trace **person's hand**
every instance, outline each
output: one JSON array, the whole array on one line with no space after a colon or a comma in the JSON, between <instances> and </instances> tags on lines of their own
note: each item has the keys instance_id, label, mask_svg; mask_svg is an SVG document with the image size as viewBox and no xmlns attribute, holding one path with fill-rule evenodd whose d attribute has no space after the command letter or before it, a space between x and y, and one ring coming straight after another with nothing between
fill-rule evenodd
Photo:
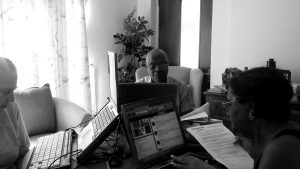
<instances>
[{"instance_id":1,"label":"person's hand","mask_svg":"<svg viewBox=\"0 0 300 169\"><path fill-rule=\"evenodd\" d=\"M214 169L214 167L213 167L206 162L196 157L186 154L185 154L181 156L177 156L171 155L171 158L175 161L170 163L176 168L181 169Z\"/></svg>"}]
</instances>

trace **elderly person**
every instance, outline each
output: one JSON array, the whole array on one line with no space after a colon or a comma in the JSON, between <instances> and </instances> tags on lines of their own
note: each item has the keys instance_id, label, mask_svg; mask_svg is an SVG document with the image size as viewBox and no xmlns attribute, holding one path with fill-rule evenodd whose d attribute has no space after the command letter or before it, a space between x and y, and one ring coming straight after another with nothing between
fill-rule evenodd
<instances>
[{"instance_id":1,"label":"elderly person","mask_svg":"<svg viewBox=\"0 0 300 169\"><path fill-rule=\"evenodd\" d=\"M17 74L16 69L12 62L9 59L0 57L0 168L21 168L22 164L22 160L24 156L29 149L30 144L28 134L26 130L19 110L17 105L14 101L14 90L16 89L17 79Z\"/></svg>"},{"instance_id":2,"label":"elderly person","mask_svg":"<svg viewBox=\"0 0 300 169\"><path fill-rule=\"evenodd\" d=\"M229 116L232 123L232 129L238 134L251 140L251 147L249 153L254 159L254 169L293 169L300 168L300 162L299 158L300 154L300 129L299 125L293 122L289 121L290 115L289 102L293 95L293 91L291 86L287 79L278 71L274 69L262 67L263 68L255 68L244 72L230 79L228 86L228 92L227 96L229 100L226 104L230 106ZM212 167L198 159L192 159L187 156L176 157L172 156L175 161L173 165L178 168L186 168L190 169L203 168L212 168Z\"/></svg>"},{"instance_id":3,"label":"elderly person","mask_svg":"<svg viewBox=\"0 0 300 169\"><path fill-rule=\"evenodd\" d=\"M140 79L137 79L136 83L174 83L178 85L179 95L179 100L180 110L181 114L184 114L192 110L193 110L194 106L193 101L192 94L193 93L189 92L188 87L186 83L182 81L169 76L168 75L168 59L167 55L163 50L156 48L148 52L146 58L146 64L149 76L144 77Z\"/></svg>"}]
</instances>

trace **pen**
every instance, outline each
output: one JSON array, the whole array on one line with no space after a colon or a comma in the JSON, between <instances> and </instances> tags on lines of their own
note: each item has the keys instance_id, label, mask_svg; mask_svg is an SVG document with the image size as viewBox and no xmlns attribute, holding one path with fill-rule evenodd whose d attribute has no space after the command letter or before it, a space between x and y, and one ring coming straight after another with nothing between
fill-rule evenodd
<instances>
[{"instance_id":1,"label":"pen","mask_svg":"<svg viewBox=\"0 0 300 169\"><path fill-rule=\"evenodd\" d=\"M107 160L106 162L105 160L106 166L107 167L105 168L110 169L110 167Z\"/></svg>"},{"instance_id":2,"label":"pen","mask_svg":"<svg viewBox=\"0 0 300 169\"><path fill-rule=\"evenodd\" d=\"M187 155L195 157L200 159L206 162L207 163L211 164L215 162L215 160L208 157L207 156L194 153L189 152L188 154L187 152Z\"/></svg>"}]
</instances>

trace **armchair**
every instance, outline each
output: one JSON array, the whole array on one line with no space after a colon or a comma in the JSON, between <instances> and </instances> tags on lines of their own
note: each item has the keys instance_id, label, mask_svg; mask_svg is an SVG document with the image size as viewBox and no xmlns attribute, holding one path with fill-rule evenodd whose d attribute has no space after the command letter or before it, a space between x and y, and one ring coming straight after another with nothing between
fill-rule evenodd
<instances>
[{"instance_id":1,"label":"armchair","mask_svg":"<svg viewBox=\"0 0 300 169\"><path fill-rule=\"evenodd\" d=\"M38 137L48 134L56 132L60 130L64 130L68 128L76 126L85 120L92 116L82 108L75 104L69 101L60 98L52 97L49 85L45 85L40 88L31 88L19 91L14 91L15 100L17 103L23 118L25 126L29 135L30 139L30 143L34 145Z\"/></svg>"},{"instance_id":2,"label":"armchair","mask_svg":"<svg viewBox=\"0 0 300 169\"><path fill-rule=\"evenodd\" d=\"M201 69L190 68L178 66L169 66L168 69L168 75L177 79L181 80L190 86L192 90L192 94L195 107L196 108L201 106L202 85L203 77L204 75ZM143 77L148 76L148 72L146 67L141 67L137 69L135 73L136 79L139 79Z\"/></svg>"}]
</instances>

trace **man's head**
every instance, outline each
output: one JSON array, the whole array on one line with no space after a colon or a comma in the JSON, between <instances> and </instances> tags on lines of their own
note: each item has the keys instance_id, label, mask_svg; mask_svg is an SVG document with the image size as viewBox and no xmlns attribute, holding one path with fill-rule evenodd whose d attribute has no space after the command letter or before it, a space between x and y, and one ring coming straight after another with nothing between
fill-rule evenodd
<instances>
[{"instance_id":1,"label":"man's head","mask_svg":"<svg viewBox=\"0 0 300 169\"><path fill-rule=\"evenodd\" d=\"M153 49L147 53L146 62L146 64L149 76L150 76L153 83L166 83L167 79L168 69L168 59L166 54L163 50L156 48L154 49Z\"/></svg>"},{"instance_id":2,"label":"man's head","mask_svg":"<svg viewBox=\"0 0 300 169\"><path fill-rule=\"evenodd\" d=\"M0 110L7 107L9 103L14 101L14 97L13 92L15 88L16 90L17 80L17 74L16 69L14 65L10 60L6 58L0 57Z\"/></svg>"}]
</instances>

